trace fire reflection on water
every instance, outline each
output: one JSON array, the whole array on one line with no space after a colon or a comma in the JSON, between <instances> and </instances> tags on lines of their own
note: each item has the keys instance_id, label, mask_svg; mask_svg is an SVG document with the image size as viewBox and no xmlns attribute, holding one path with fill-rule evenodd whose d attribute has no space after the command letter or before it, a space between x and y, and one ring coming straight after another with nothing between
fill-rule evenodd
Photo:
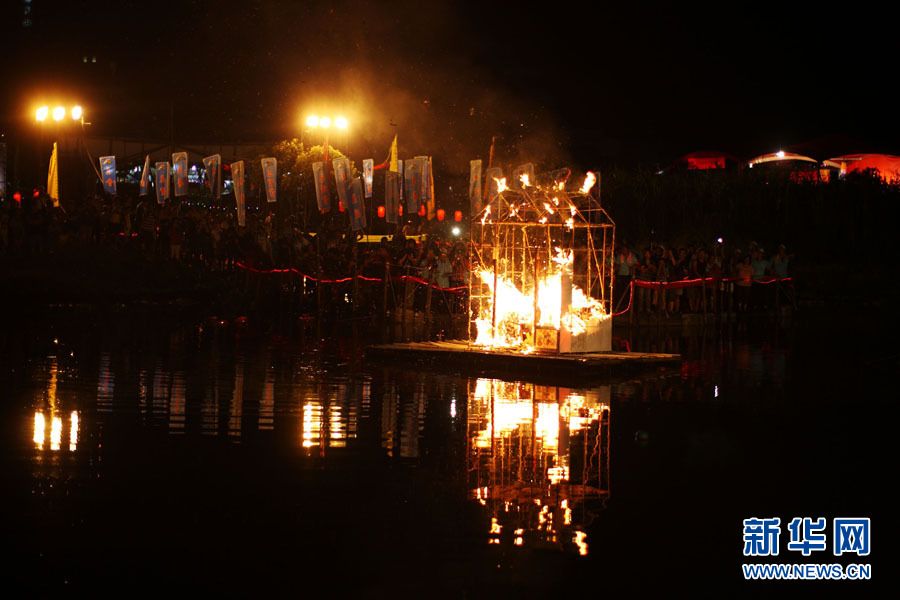
<instances>
[{"instance_id":1,"label":"fire reflection on water","mask_svg":"<svg viewBox=\"0 0 900 600\"><path fill-rule=\"evenodd\" d=\"M591 511L601 507L609 496L609 387L585 391L487 379L475 380L469 395L467 431L470 497L486 508L490 516L489 544L511 543L514 547L530 545L569 548L581 555L588 554L587 535L584 530L591 517Z\"/></svg>"}]
</instances>

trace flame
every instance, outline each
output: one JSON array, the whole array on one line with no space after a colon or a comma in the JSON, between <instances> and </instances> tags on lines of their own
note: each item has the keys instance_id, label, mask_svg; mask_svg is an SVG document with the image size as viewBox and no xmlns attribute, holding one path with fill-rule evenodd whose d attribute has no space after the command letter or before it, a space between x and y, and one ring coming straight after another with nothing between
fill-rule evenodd
<instances>
[{"instance_id":1,"label":"flame","mask_svg":"<svg viewBox=\"0 0 900 600\"><path fill-rule=\"evenodd\" d=\"M523 188L526 188L531 186L530 179L529 175L526 173L522 173L519 178L521 183L522 183Z\"/></svg>"},{"instance_id":2,"label":"flame","mask_svg":"<svg viewBox=\"0 0 900 600\"><path fill-rule=\"evenodd\" d=\"M584 182L580 190L582 194L588 194L596 182L596 177L594 173L588 170Z\"/></svg>"},{"instance_id":3,"label":"flame","mask_svg":"<svg viewBox=\"0 0 900 600\"><path fill-rule=\"evenodd\" d=\"M565 188L565 181L560 181L558 182L557 183L557 188L559 191L563 191Z\"/></svg>"},{"instance_id":4,"label":"flame","mask_svg":"<svg viewBox=\"0 0 900 600\"><path fill-rule=\"evenodd\" d=\"M497 184L497 193L501 193L509 189L507 185L507 179L504 177L500 178L494 178Z\"/></svg>"},{"instance_id":5,"label":"flame","mask_svg":"<svg viewBox=\"0 0 900 600\"><path fill-rule=\"evenodd\" d=\"M36 411L34 415L34 429L33 440L38 449L43 449L44 442L46 437L46 421L42 412Z\"/></svg>"},{"instance_id":6,"label":"flame","mask_svg":"<svg viewBox=\"0 0 900 600\"><path fill-rule=\"evenodd\" d=\"M574 229L574 219L571 217L566 220L565 224L567 229L570 230Z\"/></svg>"},{"instance_id":7,"label":"flame","mask_svg":"<svg viewBox=\"0 0 900 600\"><path fill-rule=\"evenodd\" d=\"M555 212L553 208L548 202L544 202L543 205L545 209L546 210L547 210L549 214L554 214Z\"/></svg>"},{"instance_id":8,"label":"flame","mask_svg":"<svg viewBox=\"0 0 900 600\"><path fill-rule=\"evenodd\" d=\"M554 196L552 199L553 204L556 206L558 206L559 205L559 201L558 197Z\"/></svg>"},{"instance_id":9,"label":"flame","mask_svg":"<svg viewBox=\"0 0 900 600\"><path fill-rule=\"evenodd\" d=\"M484 225L488 219L491 213L491 208L489 204L485 207L484 214L481 220L481 224Z\"/></svg>"},{"instance_id":10,"label":"flame","mask_svg":"<svg viewBox=\"0 0 900 600\"><path fill-rule=\"evenodd\" d=\"M498 272L496 279L496 290L494 270L486 269L480 271L480 280L490 289L492 300L496 305L496 312L491 303L487 304L475 320L477 330L476 345L500 348L516 348L525 353L533 352L532 328L536 324L540 327L550 327L558 330L564 327L574 335L581 335L587 331L588 326L610 318L601 303L587 294L576 285L572 285L570 305L564 315L562 304L562 282L564 273L571 275L571 269L574 259L573 251L556 248L555 254L551 259L551 271L537 281L537 299L535 295L534 283L521 289L511 280ZM496 328L490 327L495 317Z\"/></svg>"}]
</instances>

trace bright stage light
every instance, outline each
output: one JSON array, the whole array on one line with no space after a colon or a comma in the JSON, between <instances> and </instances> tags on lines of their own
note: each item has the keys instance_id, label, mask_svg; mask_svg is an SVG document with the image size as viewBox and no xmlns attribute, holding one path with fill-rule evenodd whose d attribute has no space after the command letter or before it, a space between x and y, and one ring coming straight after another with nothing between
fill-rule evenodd
<instances>
[{"instance_id":1,"label":"bright stage light","mask_svg":"<svg viewBox=\"0 0 900 600\"><path fill-rule=\"evenodd\" d=\"M37 121L42 122L46 120L48 116L49 112L49 106L40 106L36 111L35 117Z\"/></svg>"},{"instance_id":2,"label":"bright stage light","mask_svg":"<svg viewBox=\"0 0 900 600\"><path fill-rule=\"evenodd\" d=\"M64 106L58 106L53 109L52 114L53 120L57 121L61 121L65 117L66 111Z\"/></svg>"},{"instance_id":3,"label":"bright stage light","mask_svg":"<svg viewBox=\"0 0 900 600\"><path fill-rule=\"evenodd\" d=\"M325 116L327 117L321 117L319 121L319 126L326 129L331 127L332 122L330 118L330 117Z\"/></svg>"},{"instance_id":4,"label":"bright stage light","mask_svg":"<svg viewBox=\"0 0 900 600\"><path fill-rule=\"evenodd\" d=\"M316 115L311 115L306 118L306 126L310 128L315 128L319 126L320 122L320 118Z\"/></svg>"},{"instance_id":5,"label":"bright stage light","mask_svg":"<svg viewBox=\"0 0 900 600\"><path fill-rule=\"evenodd\" d=\"M349 125L348 121L344 116L336 117L334 123L337 128L346 130Z\"/></svg>"},{"instance_id":6,"label":"bright stage light","mask_svg":"<svg viewBox=\"0 0 900 600\"><path fill-rule=\"evenodd\" d=\"M70 115L73 120L80 120L83 116L83 109L80 105L76 105L71 108Z\"/></svg>"}]
</instances>

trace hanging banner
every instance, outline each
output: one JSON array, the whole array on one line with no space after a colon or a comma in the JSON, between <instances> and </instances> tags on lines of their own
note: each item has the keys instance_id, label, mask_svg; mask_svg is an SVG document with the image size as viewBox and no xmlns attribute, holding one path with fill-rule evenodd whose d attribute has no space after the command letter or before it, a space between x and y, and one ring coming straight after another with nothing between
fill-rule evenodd
<instances>
[{"instance_id":1,"label":"hanging banner","mask_svg":"<svg viewBox=\"0 0 900 600\"><path fill-rule=\"evenodd\" d=\"M277 196L277 159L273 157L271 158L262 158L261 161L262 170L266 193L267 202L272 203L276 202Z\"/></svg>"},{"instance_id":2,"label":"hanging banner","mask_svg":"<svg viewBox=\"0 0 900 600\"><path fill-rule=\"evenodd\" d=\"M172 155L172 166L175 190L173 194L177 197L188 195L188 177L187 152L179 152Z\"/></svg>"},{"instance_id":3,"label":"hanging banner","mask_svg":"<svg viewBox=\"0 0 900 600\"><path fill-rule=\"evenodd\" d=\"M427 209L427 219L432 221L435 217L435 205L433 179L433 170L432 172L433 163L431 155L426 157L418 157L423 161L422 192L422 197Z\"/></svg>"},{"instance_id":4,"label":"hanging banner","mask_svg":"<svg viewBox=\"0 0 900 600\"><path fill-rule=\"evenodd\" d=\"M371 198L373 193L374 163L374 159L364 159L362 163L363 167L363 178L365 193L365 198Z\"/></svg>"},{"instance_id":5,"label":"hanging banner","mask_svg":"<svg viewBox=\"0 0 900 600\"><path fill-rule=\"evenodd\" d=\"M488 197L488 203L493 202L499 194L499 180L503 178L502 168L497 167L493 167L485 170L485 175Z\"/></svg>"},{"instance_id":6,"label":"hanging banner","mask_svg":"<svg viewBox=\"0 0 900 600\"><path fill-rule=\"evenodd\" d=\"M325 213L331 210L329 191L325 171L325 166L323 162L312 162L313 176L316 191L317 205L320 212Z\"/></svg>"},{"instance_id":7,"label":"hanging banner","mask_svg":"<svg viewBox=\"0 0 900 600\"><path fill-rule=\"evenodd\" d=\"M337 192L339 200L345 208L349 206L349 190L351 183L350 178L351 168L349 159L342 157L333 160L333 166Z\"/></svg>"},{"instance_id":8,"label":"hanging banner","mask_svg":"<svg viewBox=\"0 0 900 600\"><path fill-rule=\"evenodd\" d=\"M348 188L350 219L350 223L352 231L358 231L365 228L367 224L365 211L364 190L363 183L359 177L353 178Z\"/></svg>"},{"instance_id":9,"label":"hanging banner","mask_svg":"<svg viewBox=\"0 0 900 600\"><path fill-rule=\"evenodd\" d=\"M101 174L104 192L111 195L116 195L116 160L115 156L101 156L99 159Z\"/></svg>"},{"instance_id":10,"label":"hanging banner","mask_svg":"<svg viewBox=\"0 0 900 600\"><path fill-rule=\"evenodd\" d=\"M205 184L207 188L217 199L221 198L222 183L221 172L221 156L218 154L202 158L205 170Z\"/></svg>"},{"instance_id":11,"label":"hanging banner","mask_svg":"<svg viewBox=\"0 0 900 600\"><path fill-rule=\"evenodd\" d=\"M404 194L406 201L406 209L409 214L414 214L418 212L420 206L424 201L422 192L423 190L424 161L418 158L404 160Z\"/></svg>"},{"instance_id":12,"label":"hanging banner","mask_svg":"<svg viewBox=\"0 0 900 600\"><path fill-rule=\"evenodd\" d=\"M163 204L170 198L170 187L169 182L170 174L168 162L157 162L156 165L155 184L158 204Z\"/></svg>"},{"instance_id":13,"label":"hanging banner","mask_svg":"<svg viewBox=\"0 0 900 600\"><path fill-rule=\"evenodd\" d=\"M401 203L404 198L405 176L404 161L402 160L397 160L397 171L399 175L400 179L400 193L399 197L401 201Z\"/></svg>"},{"instance_id":14,"label":"hanging banner","mask_svg":"<svg viewBox=\"0 0 900 600\"><path fill-rule=\"evenodd\" d=\"M139 196L145 196L149 194L150 188L150 169L149 154L145 156L145 160L141 176L139 191Z\"/></svg>"},{"instance_id":15,"label":"hanging banner","mask_svg":"<svg viewBox=\"0 0 900 600\"><path fill-rule=\"evenodd\" d=\"M246 226L245 187L244 161L238 161L231 164L231 168L237 215L237 222L240 227Z\"/></svg>"},{"instance_id":16,"label":"hanging banner","mask_svg":"<svg viewBox=\"0 0 900 600\"><path fill-rule=\"evenodd\" d=\"M470 160L469 192L470 214L473 217L480 213L482 201L482 159Z\"/></svg>"},{"instance_id":17,"label":"hanging banner","mask_svg":"<svg viewBox=\"0 0 900 600\"><path fill-rule=\"evenodd\" d=\"M386 222L395 224L399 222L399 218L401 179L399 173L388 171L385 175L385 194Z\"/></svg>"}]
</instances>

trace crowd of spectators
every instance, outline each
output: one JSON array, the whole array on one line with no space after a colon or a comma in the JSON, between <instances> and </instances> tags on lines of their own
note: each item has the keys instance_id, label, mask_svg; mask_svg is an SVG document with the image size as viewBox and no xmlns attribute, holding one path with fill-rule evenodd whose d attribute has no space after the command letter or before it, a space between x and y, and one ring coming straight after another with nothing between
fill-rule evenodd
<instances>
[{"instance_id":1,"label":"crowd of spectators","mask_svg":"<svg viewBox=\"0 0 900 600\"><path fill-rule=\"evenodd\" d=\"M653 242L639 251L623 243L617 249L615 257L617 304L633 301L633 309L639 313L658 313L666 315L700 312L720 308L741 312L769 308L775 300L775 293L787 293L787 301L793 301L792 289L782 281L790 277L790 266L794 256L788 253L785 244L780 244L775 252L769 253L755 241L750 241L746 248L728 245L720 238L713 244L693 244L674 248ZM635 279L634 294L631 296L631 281ZM641 285L643 282L655 282L663 285Z\"/></svg>"}]
</instances>

